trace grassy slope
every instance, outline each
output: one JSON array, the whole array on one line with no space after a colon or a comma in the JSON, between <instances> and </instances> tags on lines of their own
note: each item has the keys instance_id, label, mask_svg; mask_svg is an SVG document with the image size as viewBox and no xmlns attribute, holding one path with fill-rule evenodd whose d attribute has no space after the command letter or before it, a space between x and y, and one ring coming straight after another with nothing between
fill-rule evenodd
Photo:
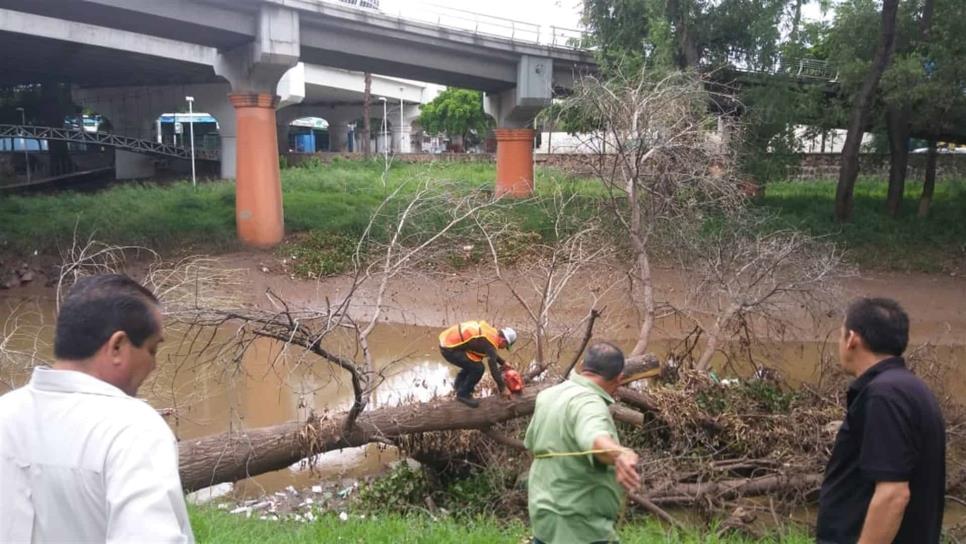
<instances>
[{"instance_id":1,"label":"grassy slope","mask_svg":"<svg viewBox=\"0 0 966 544\"><path fill-rule=\"evenodd\" d=\"M835 182L829 181L806 183L773 183L768 185L762 206L777 213L783 222L815 234L828 236L848 250L850 257L861 265L875 268L924 271L930 272L955 267L954 261L962 261L966 256L966 182L938 182L930 216L923 220L915 216L922 184L907 183L902 214L899 219L893 219L884 213L887 184L881 181L865 180L859 182L855 189L854 221L844 226L833 221Z\"/></svg>"},{"instance_id":2,"label":"grassy slope","mask_svg":"<svg viewBox=\"0 0 966 544\"><path fill-rule=\"evenodd\" d=\"M237 248L234 231L234 188L232 182L211 182L193 190L189 183L120 185L97 193L61 193L43 196L4 196L0 201L0 249L25 254L37 251L51 253L69 245L76 226L80 238L92 236L109 243L146 245L161 250L189 250L214 251ZM841 243L859 264L867 267L934 271L956 266L966 255L966 183L938 183L932 216L923 221L914 216L920 185L909 183L904 216L895 221L882 214L886 184L866 180L857 185L855 222L842 226L832 220L834 182L768 184L765 200L758 205L776 213L781 224L796 226ZM318 231L355 236L365 227L371 212L385 194L403 180L416 178L447 182L465 189L492 187L493 164L475 163L395 164L383 186L381 164L342 160L331 165L285 169L282 173L287 232ZM514 211L524 229L538 231L548 228L537 203ZM588 196L601 196L601 188L593 182L564 179L567 188ZM550 171L539 170L537 187L545 191L562 177Z\"/></svg>"},{"instance_id":3,"label":"grassy slope","mask_svg":"<svg viewBox=\"0 0 966 544\"><path fill-rule=\"evenodd\" d=\"M100 241L118 244L140 244L163 250L195 245L216 249L235 247L234 204L234 183L220 181L201 184L195 191L187 181L163 185L145 184L118 185L95 193L59 193L50 195L4 196L0 200L0 248L22 253L53 251L70 244L76 226L79 239L94 235ZM403 180L424 179L447 182L469 189L491 187L495 168L489 164L397 164L389 171L386 187L381 180L381 164L356 161L340 161L328 166L282 170L286 228L288 232L319 230L353 235L363 230L374 207L382 201L384 195ZM537 179L546 180L549 174L541 171Z\"/></svg>"},{"instance_id":4,"label":"grassy slope","mask_svg":"<svg viewBox=\"0 0 966 544\"><path fill-rule=\"evenodd\" d=\"M514 544L525 542L530 535L526 527L517 521L502 523L486 518L471 521L448 518L433 521L426 516L381 516L362 519L355 516L344 522L333 514L325 514L311 523L266 521L241 517L210 508L200 508L191 510L192 524L199 544L338 543L399 544ZM645 543L688 544L743 544L755 542L779 542L793 544L812 542L805 533L778 533L759 541L732 536L719 539L711 534L670 532L654 522L628 524L621 531L621 541L625 544Z\"/></svg>"}]
</instances>

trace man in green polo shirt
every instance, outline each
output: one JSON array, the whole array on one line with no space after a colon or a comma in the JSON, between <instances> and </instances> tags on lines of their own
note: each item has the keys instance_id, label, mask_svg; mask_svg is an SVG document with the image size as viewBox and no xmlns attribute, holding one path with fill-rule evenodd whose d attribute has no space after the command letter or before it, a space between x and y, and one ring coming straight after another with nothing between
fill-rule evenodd
<instances>
[{"instance_id":1,"label":"man in green polo shirt","mask_svg":"<svg viewBox=\"0 0 966 544\"><path fill-rule=\"evenodd\" d=\"M612 395L620 385L624 364L624 357L620 349L610 343L597 343L589 348L578 373L565 382L541 392L537 397L535 411L526 433L525 444L534 457L528 480L529 512L534 534L534 544L586 544L617 541L615 523L621 508L621 486L629 490L636 490L640 482L636 467L638 456L631 450L620 446L617 431L608 407L614 401Z\"/></svg>"}]
</instances>

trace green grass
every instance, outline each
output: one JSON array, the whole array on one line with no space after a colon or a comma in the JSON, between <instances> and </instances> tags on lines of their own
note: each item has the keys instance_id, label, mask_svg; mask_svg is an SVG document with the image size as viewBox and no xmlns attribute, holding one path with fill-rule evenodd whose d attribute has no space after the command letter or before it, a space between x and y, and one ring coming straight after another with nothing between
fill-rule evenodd
<instances>
[{"instance_id":1,"label":"green grass","mask_svg":"<svg viewBox=\"0 0 966 544\"><path fill-rule=\"evenodd\" d=\"M827 237L847 250L851 260L866 268L933 272L957 268L966 258L966 181L945 181L937 183L929 218L920 219L916 215L922 184L907 183L901 216L896 220L884 213L887 184L879 180L861 180L856 184L853 222L843 225L835 222L833 217L835 181L769 183L760 206L776 213L781 224L802 229L813 234Z\"/></svg>"},{"instance_id":2,"label":"green grass","mask_svg":"<svg viewBox=\"0 0 966 544\"><path fill-rule=\"evenodd\" d=\"M70 245L75 229L79 238L93 237L102 242L120 245L145 245L162 251L195 247L203 249L226 249L235 247L234 182L217 181L200 184L196 191L188 182L119 185L94 193L63 192L49 195L4 195L0 200L0 249L20 253L53 252ZM320 231L355 237L363 231L373 210L389 192L406 180L425 179L459 189L491 188L495 172L491 163L467 163L393 164L384 185L382 180L383 164L373 161L336 161L331 164L285 169L281 172L286 232ZM538 172L538 184L545 187L551 172ZM564 183L576 188L581 182L572 178L562 177ZM521 211L521 217L532 222L533 215Z\"/></svg>"},{"instance_id":3,"label":"green grass","mask_svg":"<svg viewBox=\"0 0 966 544\"><path fill-rule=\"evenodd\" d=\"M404 516L394 515L361 518L353 514L348 521L341 521L336 514L325 514L310 522L286 521L266 521L248 518L205 507L191 509L192 526L199 544L340 543L393 544L519 544L531 536L527 528L519 520L501 521L491 518L479 518L470 520L445 517L435 521L425 515ZM777 531L767 538L755 540L734 536L716 538L711 530L707 533L695 531L683 532L666 529L654 521L629 523L620 531L621 543L712 544L788 543L792 544L813 542L804 532Z\"/></svg>"},{"instance_id":4,"label":"green grass","mask_svg":"<svg viewBox=\"0 0 966 544\"><path fill-rule=\"evenodd\" d=\"M4 195L0 200L0 252L19 254L42 253L53 254L70 245L76 228L78 237L119 245L144 245L163 252L215 252L236 249L233 182L204 182L195 191L188 182L120 185L98 192L24 196ZM848 251L849 257L863 268L908 270L933 272L958 269L966 259L966 181L938 183L931 216L920 220L915 213L921 184L909 183L902 216L896 221L883 213L886 185L880 181L861 180L855 188L855 218L849 225L838 225L832 218L835 182L775 182L767 185L765 198L756 205L775 214L777 226L792 226L832 240ZM288 234L313 233L305 239L327 240L334 236L356 239L383 198L400 184L411 180L429 180L445 191L491 190L496 169L492 163L480 162L394 163L383 184L381 162L338 160L328 165L314 164L282 170L286 230ZM574 222L600 214L604 193L599 182L576 178L546 169L537 169L537 199L503 206L503 213L523 233L534 233L546 239L553 233L548 206L553 189L581 196L573 205ZM307 248L309 260L331 261L324 243L319 249ZM428 229L445 218L439 213L420 218L419 224Z\"/></svg>"}]
</instances>

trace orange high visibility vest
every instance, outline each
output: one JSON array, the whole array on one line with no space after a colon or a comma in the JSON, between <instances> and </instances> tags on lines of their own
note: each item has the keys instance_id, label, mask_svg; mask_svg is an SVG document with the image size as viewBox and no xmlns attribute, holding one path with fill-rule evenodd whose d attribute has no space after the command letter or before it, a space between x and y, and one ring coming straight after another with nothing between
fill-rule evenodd
<instances>
[{"instance_id":1,"label":"orange high visibility vest","mask_svg":"<svg viewBox=\"0 0 966 544\"><path fill-rule=\"evenodd\" d=\"M449 348L457 348L473 339L482 337L489 341L496 348L500 346L500 340L499 331L484 321L467 321L453 326L443 331L439 336L439 341L440 347ZM464 351L470 359L480 363L486 355L469 350Z\"/></svg>"}]
</instances>

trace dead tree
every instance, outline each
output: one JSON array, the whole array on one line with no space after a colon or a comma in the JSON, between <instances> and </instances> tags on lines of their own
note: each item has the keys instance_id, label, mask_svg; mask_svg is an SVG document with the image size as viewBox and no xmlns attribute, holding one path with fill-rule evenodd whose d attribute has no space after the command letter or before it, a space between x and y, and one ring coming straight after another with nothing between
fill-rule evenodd
<instances>
[{"instance_id":1,"label":"dead tree","mask_svg":"<svg viewBox=\"0 0 966 544\"><path fill-rule=\"evenodd\" d=\"M809 235L793 230L769 231L763 224L763 219L746 214L731 218L731 223L715 232L698 232L682 224L675 237L679 268L689 271L688 290L677 315L691 317L704 333L705 343L695 364L697 370L707 370L722 341L741 331L750 336L756 328L762 328L771 341L782 338L785 329L792 326L794 315L803 312L815 321L837 302L835 298L837 282L846 271L839 252L835 248ZM703 322L700 316L709 314Z\"/></svg>"},{"instance_id":2,"label":"dead tree","mask_svg":"<svg viewBox=\"0 0 966 544\"><path fill-rule=\"evenodd\" d=\"M557 190L545 211L553 220L553 234L548 241L536 240L529 243L524 257L526 273L521 277L508 277L506 273L506 256L500 251L505 238L512 238L516 230L511 223L493 213L476 217L476 224L486 243L494 276L524 311L532 328L536 351L534 363L527 373L528 381L542 374L554 361L548 352L550 343L576 335L576 328L588 323L590 330L599 314L596 308L603 292L591 292L592 301L586 318L572 326L564 324L554 330L553 311L573 278L587 267L596 264L605 270L607 259L613 252L612 244L606 243L598 221L586 221L572 211L575 195L567 197ZM589 331L585 336L584 345L578 351L578 357L589 338Z\"/></svg>"},{"instance_id":3,"label":"dead tree","mask_svg":"<svg viewBox=\"0 0 966 544\"><path fill-rule=\"evenodd\" d=\"M633 279L633 294L640 308L641 324L637 342L631 352L632 357L646 352L658 314L652 271L656 240L667 225L682 221L699 221L709 210L737 208L743 204L744 195L735 179L727 175L732 158L710 135L706 127L711 125L707 106L710 98L699 79L684 73L674 73L658 78L641 72L617 75L606 81L588 77L579 81L571 97L564 100L556 113L563 124L578 125L593 136L584 138L583 145L597 155L588 165L602 181L609 195L613 215L630 248L632 261L628 275Z\"/></svg>"}]
</instances>

